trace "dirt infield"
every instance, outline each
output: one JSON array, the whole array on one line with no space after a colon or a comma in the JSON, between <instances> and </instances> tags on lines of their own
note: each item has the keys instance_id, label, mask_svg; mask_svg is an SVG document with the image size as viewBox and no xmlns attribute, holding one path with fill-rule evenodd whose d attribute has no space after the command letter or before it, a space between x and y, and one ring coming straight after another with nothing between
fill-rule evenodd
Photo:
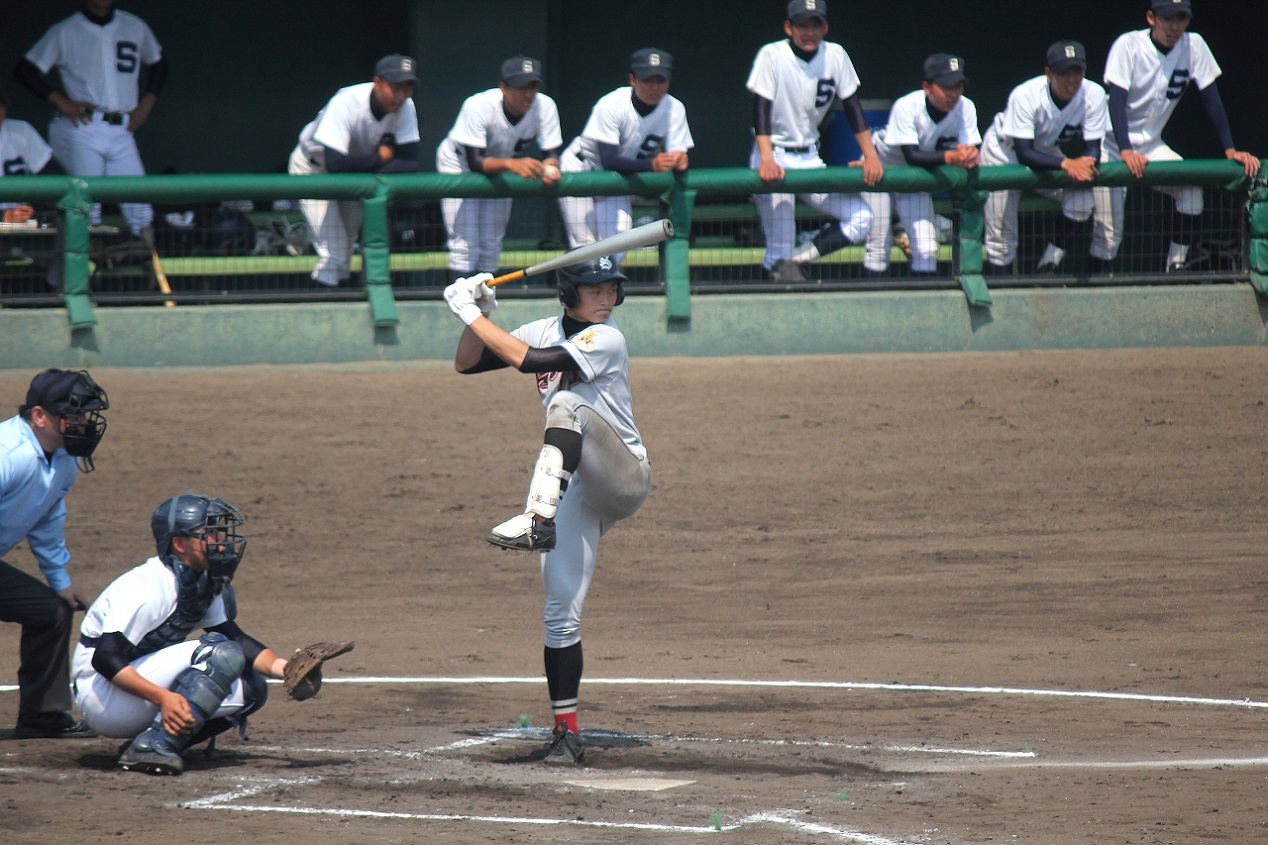
<instances>
[{"instance_id":1,"label":"dirt infield","mask_svg":"<svg viewBox=\"0 0 1268 845\"><path fill-rule=\"evenodd\" d=\"M0 742L0 838L10 844L79 841L308 843L818 843L1243 843L1268 841L1268 693L1265 666L1268 352L1257 348L730 360L635 360L635 412L650 451L656 485L645 508L606 538L586 613L582 724L591 739L585 768L560 772L537 761L549 716L542 673L537 559L492 549L480 537L521 505L543 418L526 378L507 372L464 379L443 365L233 369L217 371L94 371L114 404L96 472L76 484L68 533L77 583L95 591L151 553L148 513L184 487L226 498L247 512L250 546L237 580L243 627L280 651L328 637L356 639L358 649L332 665L333 684L305 705L275 697L251 723L251 742L225 735L215 758L195 754L179 780L116 772L113 740ZM15 683L17 628L0 625L0 684ZM32 373L0 373L0 396L16 407ZM0 692L0 724L12 724L17 694ZM8 559L35 569L25 550Z\"/></svg>"}]
</instances>

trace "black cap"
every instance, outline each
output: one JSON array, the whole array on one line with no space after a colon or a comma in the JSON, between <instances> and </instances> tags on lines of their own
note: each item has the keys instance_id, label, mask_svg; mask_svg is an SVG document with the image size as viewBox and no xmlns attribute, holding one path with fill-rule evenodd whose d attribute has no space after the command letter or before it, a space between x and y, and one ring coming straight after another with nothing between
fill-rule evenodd
<instances>
[{"instance_id":1,"label":"black cap","mask_svg":"<svg viewBox=\"0 0 1268 845\"><path fill-rule=\"evenodd\" d=\"M646 80L655 76L660 76L669 81L672 74L673 58L668 52L655 48L645 48L632 53L630 59L630 70L639 80Z\"/></svg>"},{"instance_id":2,"label":"black cap","mask_svg":"<svg viewBox=\"0 0 1268 845\"><path fill-rule=\"evenodd\" d=\"M375 66L375 76L390 83L400 83L409 82L417 84L419 80L416 75L416 63L412 58L399 54L393 54L382 58Z\"/></svg>"},{"instance_id":3,"label":"black cap","mask_svg":"<svg viewBox=\"0 0 1268 845\"><path fill-rule=\"evenodd\" d=\"M91 378L86 371L73 371L51 368L36 375L29 386L25 402L19 413L25 413L38 406L57 416L74 415L85 412L105 410L110 406L105 393Z\"/></svg>"},{"instance_id":4,"label":"black cap","mask_svg":"<svg viewBox=\"0 0 1268 845\"><path fill-rule=\"evenodd\" d=\"M1048 69L1055 73L1062 73L1071 67L1077 66L1086 69L1088 64L1084 46L1079 42L1071 40L1062 40L1051 45L1048 49L1046 62Z\"/></svg>"},{"instance_id":5,"label":"black cap","mask_svg":"<svg viewBox=\"0 0 1268 845\"><path fill-rule=\"evenodd\" d=\"M961 57L944 53L938 53L930 56L925 60L923 67L925 80L943 86L952 86L962 83L967 83L968 79L964 72L965 62Z\"/></svg>"},{"instance_id":6,"label":"black cap","mask_svg":"<svg viewBox=\"0 0 1268 845\"><path fill-rule=\"evenodd\" d=\"M534 81L541 83L543 79L541 62L535 59L521 55L506 59L501 66L501 81L513 88L520 88Z\"/></svg>"},{"instance_id":7,"label":"black cap","mask_svg":"<svg viewBox=\"0 0 1268 845\"><path fill-rule=\"evenodd\" d=\"M1191 0L1151 0L1151 9L1155 15L1159 15L1166 19L1182 13L1192 16Z\"/></svg>"},{"instance_id":8,"label":"black cap","mask_svg":"<svg viewBox=\"0 0 1268 845\"><path fill-rule=\"evenodd\" d=\"M826 0L790 0L787 9L787 19L793 23L800 25L812 17L816 17L827 23L827 5Z\"/></svg>"}]
</instances>

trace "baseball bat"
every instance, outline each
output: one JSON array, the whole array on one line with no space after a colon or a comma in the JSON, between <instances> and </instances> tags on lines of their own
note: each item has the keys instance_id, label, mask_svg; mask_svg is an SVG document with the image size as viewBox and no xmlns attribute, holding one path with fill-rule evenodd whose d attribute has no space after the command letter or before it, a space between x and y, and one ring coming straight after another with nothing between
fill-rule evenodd
<instances>
[{"instance_id":1,"label":"baseball bat","mask_svg":"<svg viewBox=\"0 0 1268 845\"><path fill-rule=\"evenodd\" d=\"M626 231L575 249L530 267L497 277L486 283L490 288L529 276L537 275L568 266L627 251L657 244L673 236L674 229L670 220L662 219Z\"/></svg>"},{"instance_id":2,"label":"baseball bat","mask_svg":"<svg viewBox=\"0 0 1268 845\"><path fill-rule=\"evenodd\" d=\"M151 232L148 228L143 228L141 233L151 252L153 270L159 287L162 293L171 295L172 290L162 266ZM170 300L164 302L166 307L174 307L175 303Z\"/></svg>"}]
</instances>

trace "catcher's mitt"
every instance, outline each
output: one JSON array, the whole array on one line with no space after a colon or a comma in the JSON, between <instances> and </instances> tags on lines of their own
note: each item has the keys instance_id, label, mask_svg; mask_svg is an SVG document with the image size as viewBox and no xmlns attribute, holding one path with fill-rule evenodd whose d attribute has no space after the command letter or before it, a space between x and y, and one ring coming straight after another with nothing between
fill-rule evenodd
<instances>
[{"instance_id":1,"label":"catcher's mitt","mask_svg":"<svg viewBox=\"0 0 1268 845\"><path fill-rule=\"evenodd\" d=\"M302 701L311 698L319 692L322 684L322 666L325 661L332 659L353 649L354 641L327 641L310 645L297 650L284 668L283 683L291 699Z\"/></svg>"}]
</instances>

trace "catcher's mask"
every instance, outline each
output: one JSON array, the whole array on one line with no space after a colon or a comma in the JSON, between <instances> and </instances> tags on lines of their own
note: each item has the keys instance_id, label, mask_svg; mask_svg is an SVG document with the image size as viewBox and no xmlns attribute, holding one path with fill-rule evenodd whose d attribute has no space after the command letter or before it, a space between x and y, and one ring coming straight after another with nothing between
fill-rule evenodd
<instances>
[{"instance_id":1,"label":"catcher's mask","mask_svg":"<svg viewBox=\"0 0 1268 845\"><path fill-rule=\"evenodd\" d=\"M169 555L172 537L187 536L205 541L209 575L218 594L232 579L245 550L247 538L237 532L246 520L238 510L221 499L186 493L165 501L155 511L152 517L152 528L159 557Z\"/></svg>"},{"instance_id":2,"label":"catcher's mask","mask_svg":"<svg viewBox=\"0 0 1268 845\"><path fill-rule=\"evenodd\" d=\"M107 393L91 378L87 371L73 371L50 368L37 375L30 384L25 404L18 409L24 417L35 407L40 407L50 414L66 421L63 434L64 448L68 454L79 459L81 470L91 472L95 468L91 456L104 434L107 424L103 412L109 408Z\"/></svg>"},{"instance_id":3,"label":"catcher's mask","mask_svg":"<svg viewBox=\"0 0 1268 845\"><path fill-rule=\"evenodd\" d=\"M618 270L615 262L609 257L605 256L590 262L561 268L556 272L559 301L567 308L572 308L579 304L580 299L575 287L579 285L595 285L610 281L617 281L617 297L615 305L620 305L624 300L624 283L629 280Z\"/></svg>"}]
</instances>

